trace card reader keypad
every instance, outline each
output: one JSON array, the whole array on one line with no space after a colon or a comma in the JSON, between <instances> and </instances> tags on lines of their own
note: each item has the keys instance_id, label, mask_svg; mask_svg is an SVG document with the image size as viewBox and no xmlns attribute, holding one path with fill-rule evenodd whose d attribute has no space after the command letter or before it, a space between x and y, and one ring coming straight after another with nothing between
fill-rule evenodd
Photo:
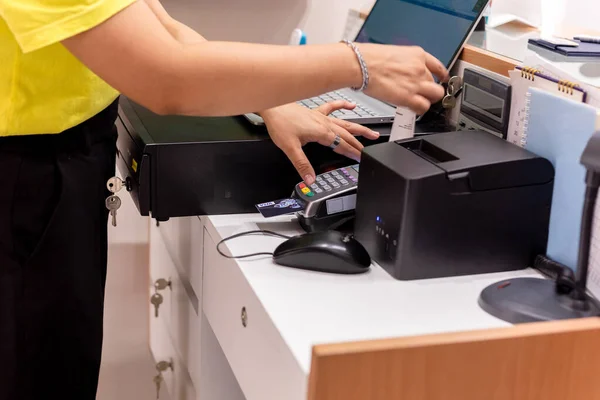
<instances>
[{"instance_id":1,"label":"card reader keypad","mask_svg":"<svg viewBox=\"0 0 600 400\"><path fill-rule=\"evenodd\" d=\"M358 184L358 180L359 164L342 168L316 176L316 182L309 186L303 182L297 185L296 192L302 197L310 201L326 196L330 196L354 187Z\"/></svg>"}]
</instances>

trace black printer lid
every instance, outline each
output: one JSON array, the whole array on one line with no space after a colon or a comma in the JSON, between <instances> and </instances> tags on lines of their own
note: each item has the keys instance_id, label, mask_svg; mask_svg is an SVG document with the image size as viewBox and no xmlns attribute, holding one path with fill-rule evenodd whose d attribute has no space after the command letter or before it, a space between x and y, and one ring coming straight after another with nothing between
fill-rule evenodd
<instances>
[{"instance_id":1,"label":"black printer lid","mask_svg":"<svg viewBox=\"0 0 600 400\"><path fill-rule=\"evenodd\" d=\"M173 144L207 142L225 142L271 140L270 139L265 127L255 126L246 121L243 117L199 117L177 116L164 116L158 115L123 96L120 99L119 104L125 116L138 134L143 145L162 144Z\"/></svg>"},{"instance_id":2,"label":"black printer lid","mask_svg":"<svg viewBox=\"0 0 600 400\"><path fill-rule=\"evenodd\" d=\"M156 114L122 95L119 102L120 114L137 134L138 145L146 146L156 144L160 145L194 143L225 142L242 142L271 140L265 126L257 126L252 124L242 116L224 117L161 116ZM380 133L382 137L389 136L391 129L391 124L380 124L375 129ZM419 129L432 128L420 126ZM366 139L363 143L370 143Z\"/></svg>"},{"instance_id":3,"label":"black printer lid","mask_svg":"<svg viewBox=\"0 0 600 400\"><path fill-rule=\"evenodd\" d=\"M480 131L458 131L431 135L395 142L401 146L406 148L443 170L450 179L458 177L468 177L471 190L490 190L502 188L542 184L554 180L554 168L550 162L524 149L486 132Z\"/></svg>"}]
</instances>

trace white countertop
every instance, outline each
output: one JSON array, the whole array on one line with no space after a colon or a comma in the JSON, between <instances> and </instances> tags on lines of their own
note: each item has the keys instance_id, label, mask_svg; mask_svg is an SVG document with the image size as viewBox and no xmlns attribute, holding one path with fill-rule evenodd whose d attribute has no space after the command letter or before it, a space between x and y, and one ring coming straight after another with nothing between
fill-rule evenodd
<instances>
[{"instance_id":1,"label":"white countertop","mask_svg":"<svg viewBox=\"0 0 600 400\"><path fill-rule=\"evenodd\" d=\"M313 345L333 343L503 327L508 324L485 313L477 304L479 293L490 284L511 277L528 276L541 277L538 273L530 269L515 272L453 278L413 281L399 281L394 279L375 263L368 273L360 275L333 275L284 267L274 264L270 257L259 257L254 259L237 260L237 264L289 348L305 373L309 373ZM267 220L258 215L208 216L207 229L213 233L216 241L237 233L258 229L267 229L290 235L302 233L301 227L290 216ZM229 250L234 256L262 251L272 252L283 239L259 235L251 235L234 239L223 244L222 250Z\"/></svg>"}]
</instances>

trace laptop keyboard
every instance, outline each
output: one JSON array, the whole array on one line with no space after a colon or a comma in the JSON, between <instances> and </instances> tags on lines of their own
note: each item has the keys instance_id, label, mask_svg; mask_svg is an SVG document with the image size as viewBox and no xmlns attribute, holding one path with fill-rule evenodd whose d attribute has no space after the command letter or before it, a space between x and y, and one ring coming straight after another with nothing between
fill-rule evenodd
<instances>
[{"instance_id":1,"label":"laptop keyboard","mask_svg":"<svg viewBox=\"0 0 600 400\"><path fill-rule=\"evenodd\" d=\"M297 103L310 109L314 109L328 102L339 100L344 100L356 103L349 97L339 92L335 91L316 97L300 101ZM359 104L352 110L343 109L334 111L331 116L344 119L362 117L378 117L380 115L374 111Z\"/></svg>"}]
</instances>

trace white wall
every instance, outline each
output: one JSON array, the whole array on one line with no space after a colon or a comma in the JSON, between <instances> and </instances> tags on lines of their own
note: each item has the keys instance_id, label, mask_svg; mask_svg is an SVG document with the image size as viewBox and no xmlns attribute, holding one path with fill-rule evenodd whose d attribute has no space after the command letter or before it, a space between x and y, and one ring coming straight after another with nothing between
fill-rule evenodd
<instances>
[{"instance_id":1,"label":"white wall","mask_svg":"<svg viewBox=\"0 0 600 400\"><path fill-rule=\"evenodd\" d=\"M173 17L188 25L210 40L241 41L264 43L287 43L292 30L300 24L307 10L309 0L161 0L162 4Z\"/></svg>"},{"instance_id":2,"label":"white wall","mask_svg":"<svg viewBox=\"0 0 600 400\"><path fill-rule=\"evenodd\" d=\"M564 25L575 30L574 34L590 32L591 33L596 34L600 33L600 0L561 0L564 8L561 13L563 17L559 19L559 24Z\"/></svg>"},{"instance_id":3,"label":"white wall","mask_svg":"<svg viewBox=\"0 0 600 400\"><path fill-rule=\"evenodd\" d=\"M306 31L309 43L325 43L339 41L342 37L348 10L353 7L358 8L372 4L374 0L161 0L168 12L177 19L193 28L210 40L226 40L265 43L284 44L288 42L292 30L298 27Z\"/></svg>"},{"instance_id":4,"label":"white wall","mask_svg":"<svg viewBox=\"0 0 600 400\"><path fill-rule=\"evenodd\" d=\"M302 29L306 32L309 43L317 44L337 42L343 37L343 33L347 18L348 10L352 8L361 10L365 8L370 8L375 0L311 0L302 25Z\"/></svg>"}]
</instances>

